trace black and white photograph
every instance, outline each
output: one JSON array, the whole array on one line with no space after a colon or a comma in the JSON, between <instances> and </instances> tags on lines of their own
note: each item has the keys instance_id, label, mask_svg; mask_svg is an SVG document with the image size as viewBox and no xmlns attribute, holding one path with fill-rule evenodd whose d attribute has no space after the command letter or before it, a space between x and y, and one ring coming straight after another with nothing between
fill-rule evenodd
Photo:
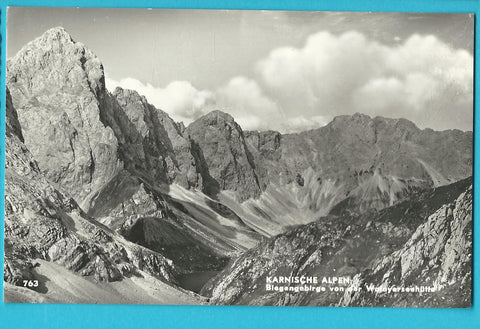
<instances>
[{"instance_id":1,"label":"black and white photograph","mask_svg":"<svg viewBox=\"0 0 480 329\"><path fill-rule=\"evenodd\" d=\"M472 292L472 215L474 52L474 15L465 13L419 13L105 8L8 7L6 35L5 166L4 299L7 303L61 303L374 307L470 308Z\"/></svg>"}]
</instances>

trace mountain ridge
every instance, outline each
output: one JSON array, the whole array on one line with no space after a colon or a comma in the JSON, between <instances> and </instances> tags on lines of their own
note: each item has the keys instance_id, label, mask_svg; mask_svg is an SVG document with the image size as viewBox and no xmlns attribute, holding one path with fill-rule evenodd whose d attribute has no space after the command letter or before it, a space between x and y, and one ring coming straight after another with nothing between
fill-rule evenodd
<instances>
[{"instance_id":1,"label":"mountain ridge","mask_svg":"<svg viewBox=\"0 0 480 329\"><path fill-rule=\"evenodd\" d=\"M199 118L185 128L170 118L166 112L156 108L137 92L117 88L111 93L105 89L103 67L99 59L82 44L74 41L63 28L54 28L25 46L8 64L7 81L25 138L25 144L32 149L42 171L54 182L71 190L78 203L89 213L100 213L99 205L107 205L101 198L108 197L108 186L117 186L116 181L132 182L130 187L122 184L126 191L137 188L136 178L167 194L168 186L175 183L188 189L200 191L244 215L251 228L263 234L271 235L280 232L292 223L304 223L326 214L341 203L352 212L360 213L372 207L379 209L397 202L415 190L449 183L471 175L471 150L472 134L459 132L436 132L432 130L421 130L408 120L375 117L359 114L338 116L324 127L295 134L284 135L273 131L259 132L243 131L231 115L220 111L213 111ZM57 85L49 90L54 96L43 95L44 86ZM136 179L123 181L124 170ZM71 88L68 80L81 82ZM271 216L281 217L274 224ZM41 116L31 116L33 109ZM73 54L66 63L66 54ZM52 114L56 119L52 129ZM64 64L58 67L57 58ZM28 65L27 75L22 71Z\"/></svg>"},{"instance_id":2,"label":"mountain ridge","mask_svg":"<svg viewBox=\"0 0 480 329\"><path fill-rule=\"evenodd\" d=\"M104 86L103 66L98 58L82 44L77 42L62 28L53 28L27 45L9 61L7 79L27 147L33 150L40 167L50 180L71 190L76 200L87 211L97 212L99 198L107 186L122 178L124 171L159 190L168 191L169 184L176 183L188 189L200 191L237 209L247 202L249 222L269 221L269 213L274 214L272 189L276 189L277 208L285 212L289 221L300 210L307 214L299 222L308 222L320 215L325 215L342 202L350 211L360 213L372 207L380 209L409 195L411 191L449 183L470 176L472 160L471 152L472 134L458 131L437 132L427 129L421 130L413 123L405 119L389 119L359 114L337 116L324 127L295 134L281 134L273 131L259 132L243 131L231 115L218 111L213 111L199 118L185 128L170 118L166 112L156 108L137 92L117 88L111 94ZM252 226L263 232L270 230L262 224ZM33 110L39 115L31 116Z\"/></svg>"}]
</instances>

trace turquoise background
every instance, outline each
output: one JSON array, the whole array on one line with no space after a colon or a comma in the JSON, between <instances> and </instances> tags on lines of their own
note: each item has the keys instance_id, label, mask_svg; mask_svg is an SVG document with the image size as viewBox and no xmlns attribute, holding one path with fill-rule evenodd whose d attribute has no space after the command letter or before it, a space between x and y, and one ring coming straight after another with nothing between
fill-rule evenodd
<instances>
[{"instance_id":1,"label":"turquoise background","mask_svg":"<svg viewBox=\"0 0 480 329\"><path fill-rule=\"evenodd\" d=\"M276 328L348 328L415 329L440 328L480 329L480 289L474 289L473 304L472 309L405 309L298 307L255 307L233 306L163 306L141 305L28 305L0 303L0 328L117 328ZM168 0L164 1L144 0L70 1L54 0L1 0L1 34L5 37L6 6L44 6L121 7L187 8L252 9L367 11L440 12L459 12L480 14L480 3L476 1L432 0L387 1L383 0L339 0L335 1L319 0L314 1L300 0L259 0L255 1L235 0L224 1L216 0ZM1 126L2 132L0 178L3 192L4 178L4 146L5 54L5 40L3 36L1 47ZM480 255L480 225L478 216L474 216L474 255ZM474 288L480 286L480 257L474 257ZM475 187L474 196L474 214L477 214L479 195ZM3 234L0 234L0 264L3 264ZM474 160L475 166L474 173L478 168L478 150L475 150ZM478 91L476 87L475 94L475 108L479 105ZM476 24L476 44L480 36L478 24ZM479 176L474 175L474 184L478 187ZM479 130L480 122L475 119L475 131ZM478 144L480 137L475 133L475 144ZM478 81L479 75L476 70L474 81ZM3 219L0 223L0 232L3 232ZM3 280L0 280L0 291L3 291ZM0 213L4 214L2 201L0 207ZM476 63L480 57L475 50ZM0 200L4 200L3 194Z\"/></svg>"}]
</instances>

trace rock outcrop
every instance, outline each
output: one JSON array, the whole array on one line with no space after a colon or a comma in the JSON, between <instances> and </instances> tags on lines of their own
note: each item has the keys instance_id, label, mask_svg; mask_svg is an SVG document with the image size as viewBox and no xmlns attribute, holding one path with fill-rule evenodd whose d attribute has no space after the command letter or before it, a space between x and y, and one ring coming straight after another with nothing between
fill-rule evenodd
<instances>
[{"instance_id":1,"label":"rock outcrop","mask_svg":"<svg viewBox=\"0 0 480 329\"><path fill-rule=\"evenodd\" d=\"M472 185L454 201L444 205L434 213L428 217L427 221L418 227L402 248L383 258L376 260L370 272L357 276L357 284L364 289L364 293L347 293L339 303L344 306L361 306L370 305L373 301L383 306L421 307L428 305L433 307L440 306L446 302L452 307L469 307L471 298L472 252ZM432 294L425 294L412 297L401 293L393 294L378 292L368 292L367 285L379 287L403 286L410 287L423 285L436 288L439 292Z\"/></svg>"},{"instance_id":2,"label":"rock outcrop","mask_svg":"<svg viewBox=\"0 0 480 329\"><path fill-rule=\"evenodd\" d=\"M418 306L436 306L440 305L465 307L470 304L471 281L472 216L471 178L457 183L419 193L410 199L377 212L369 212L360 216L342 215L324 217L315 222L297 227L258 244L231 263L203 289L202 293L210 297L214 304L268 305ZM283 292L266 290L266 277L286 277L297 276L316 277L320 280L324 277L349 277L353 280L343 289L356 285L364 289L360 292L340 292L330 291L326 283L326 292ZM442 286L440 292L435 294L383 294L367 293L367 286L371 285L377 287L386 286L409 287L415 285L422 286Z\"/></svg>"},{"instance_id":3,"label":"rock outcrop","mask_svg":"<svg viewBox=\"0 0 480 329\"><path fill-rule=\"evenodd\" d=\"M147 170L159 172L158 176L164 173L165 177L164 179L168 184L175 182L186 188L195 188L199 190L203 189L201 174L197 168L196 160L192 152L191 142L188 138L184 137L181 126L175 122L164 112L149 104L144 96L140 96L137 92L130 90L125 90L118 87L114 90L113 95L122 109L133 124L143 139L142 143L144 151Z\"/></svg>"},{"instance_id":4,"label":"rock outcrop","mask_svg":"<svg viewBox=\"0 0 480 329\"><path fill-rule=\"evenodd\" d=\"M230 115L219 111L213 111L208 114L200 118L188 126L186 131L202 151L202 155L208 167L209 173L218 183L220 190L230 190L235 191L240 201L252 198L258 197L264 188L259 180L257 175L255 162L245 142L244 134L241 128Z\"/></svg>"},{"instance_id":5,"label":"rock outcrop","mask_svg":"<svg viewBox=\"0 0 480 329\"><path fill-rule=\"evenodd\" d=\"M66 192L56 188L44 177L32 155L21 141L21 136L16 128L19 126L15 114L15 110L8 101L5 176L5 254L4 281L16 285L21 285L23 280L30 280L34 278L35 259L42 259L57 263L82 276L91 276L97 281L111 282L134 275L139 275L144 271L165 282L174 281L175 268L170 260L157 253L129 242L88 216Z\"/></svg>"},{"instance_id":6,"label":"rock outcrop","mask_svg":"<svg viewBox=\"0 0 480 329\"><path fill-rule=\"evenodd\" d=\"M22 130L25 143L38 163L39 167L49 180L56 184L67 186L72 196L80 202L89 194L110 180L122 165L117 157L118 142L111 128L107 127L100 121L101 111L99 99L105 92L103 68L99 59L81 43L75 42L63 28L54 28L26 45L12 58L7 61L7 82Z\"/></svg>"}]
</instances>

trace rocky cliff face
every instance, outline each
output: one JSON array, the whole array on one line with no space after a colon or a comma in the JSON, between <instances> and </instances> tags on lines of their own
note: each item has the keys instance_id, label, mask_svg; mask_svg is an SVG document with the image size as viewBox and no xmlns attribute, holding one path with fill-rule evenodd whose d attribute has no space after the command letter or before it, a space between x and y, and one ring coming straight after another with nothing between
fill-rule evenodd
<instances>
[{"instance_id":1,"label":"rocky cliff face","mask_svg":"<svg viewBox=\"0 0 480 329\"><path fill-rule=\"evenodd\" d=\"M18 138L19 141L23 143L24 141L23 135L22 133L20 124L18 120L18 116L13 106L10 92L7 87L6 94L6 124L6 136L14 138Z\"/></svg>"},{"instance_id":2,"label":"rocky cliff face","mask_svg":"<svg viewBox=\"0 0 480 329\"><path fill-rule=\"evenodd\" d=\"M56 188L44 177L32 155L22 141L18 130L19 124L16 120L15 110L8 101L7 122L5 187L5 256L4 281L16 285L21 285L23 280L31 280L37 278L35 271L35 260L40 259L56 263L82 276L91 276L97 281L112 282L134 275L139 275L143 272L149 273L158 279L167 282L172 281L176 270L171 261L160 254L133 244L88 216L66 192Z\"/></svg>"},{"instance_id":3,"label":"rocky cliff face","mask_svg":"<svg viewBox=\"0 0 480 329\"><path fill-rule=\"evenodd\" d=\"M471 232L472 216L471 178L454 184L422 192L407 200L378 212L370 212L360 216L345 215L324 217L313 223L297 227L263 242L245 253L233 262L203 289L203 293L211 297L212 302L218 304L279 305L408 306L434 306L443 305L464 307L470 304L471 286L470 282L472 237ZM333 292L328 290L320 293L316 292L292 293L265 291L266 276L294 276L339 277L344 276L354 278L351 286L362 287L362 292ZM409 294L367 293L367 287L371 285L378 287L395 286L442 286L440 292L435 294Z\"/></svg>"},{"instance_id":4,"label":"rocky cliff face","mask_svg":"<svg viewBox=\"0 0 480 329\"><path fill-rule=\"evenodd\" d=\"M188 126L186 131L197 145L201 151L201 155L205 160L209 173L218 184L218 191L223 190L230 190L235 191L240 202L253 197L258 197L264 187L258 179L256 165L253 157L245 142L244 134L241 128L230 115L219 111L213 111L194 122Z\"/></svg>"},{"instance_id":5,"label":"rocky cliff face","mask_svg":"<svg viewBox=\"0 0 480 329\"><path fill-rule=\"evenodd\" d=\"M144 151L147 170L152 170L160 172L157 176L164 172L166 177L163 179L168 183L175 182L186 188L196 188L202 191L202 176L197 167L196 159L192 150L191 141L183 135L182 127L171 119L166 113L150 105L145 98L134 91L116 88L113 95L122 109L133 124L143 139L142 143Z\"/></svg>"},{"instance_id":6,"label":"rocky cliff face","mask_svg":"<svg viewBox=\"0 0 480 329\"><path fill-rule=\"evenodd\" d=\"M113 177L122 165L117 157L118 142L111 128L104 126L100 120L100 104L99 99L105 92L103 70L100 60L89 50L80 43L74 42L62 28L48 30L44 35L24 46L16 56L7 61L7 82L22 130L25 143L38 163L39 167L49 180L56 184L67 186L73 197L80 202L90 193L107 182Z\"/></svg>"},{"instance_id":7,"label":"rocky cliff face","mask_svg":"<svg viewBox=\"0 0 480 329\"><path fill-rule=\"evenodd\" d=\"M472 250L472 185L454 201L444 205L427 218L425 223L419 226L402 248L384 258L376 260L372 265L371 271L357 275L355 279L355 285L364 289L368 293L346 293L339 303L344 306L356 306L369 305L373 302L385 306L416 306L421 307L426 305L437 307L446 302L453 307L469 307L471 298ZM411 297L401 293L393 295L381 292L368 292L367 285L372 284L378 287L426 285L436 287L440 292L433 294L427 294Z\"/></svg>"}]
</instances>

